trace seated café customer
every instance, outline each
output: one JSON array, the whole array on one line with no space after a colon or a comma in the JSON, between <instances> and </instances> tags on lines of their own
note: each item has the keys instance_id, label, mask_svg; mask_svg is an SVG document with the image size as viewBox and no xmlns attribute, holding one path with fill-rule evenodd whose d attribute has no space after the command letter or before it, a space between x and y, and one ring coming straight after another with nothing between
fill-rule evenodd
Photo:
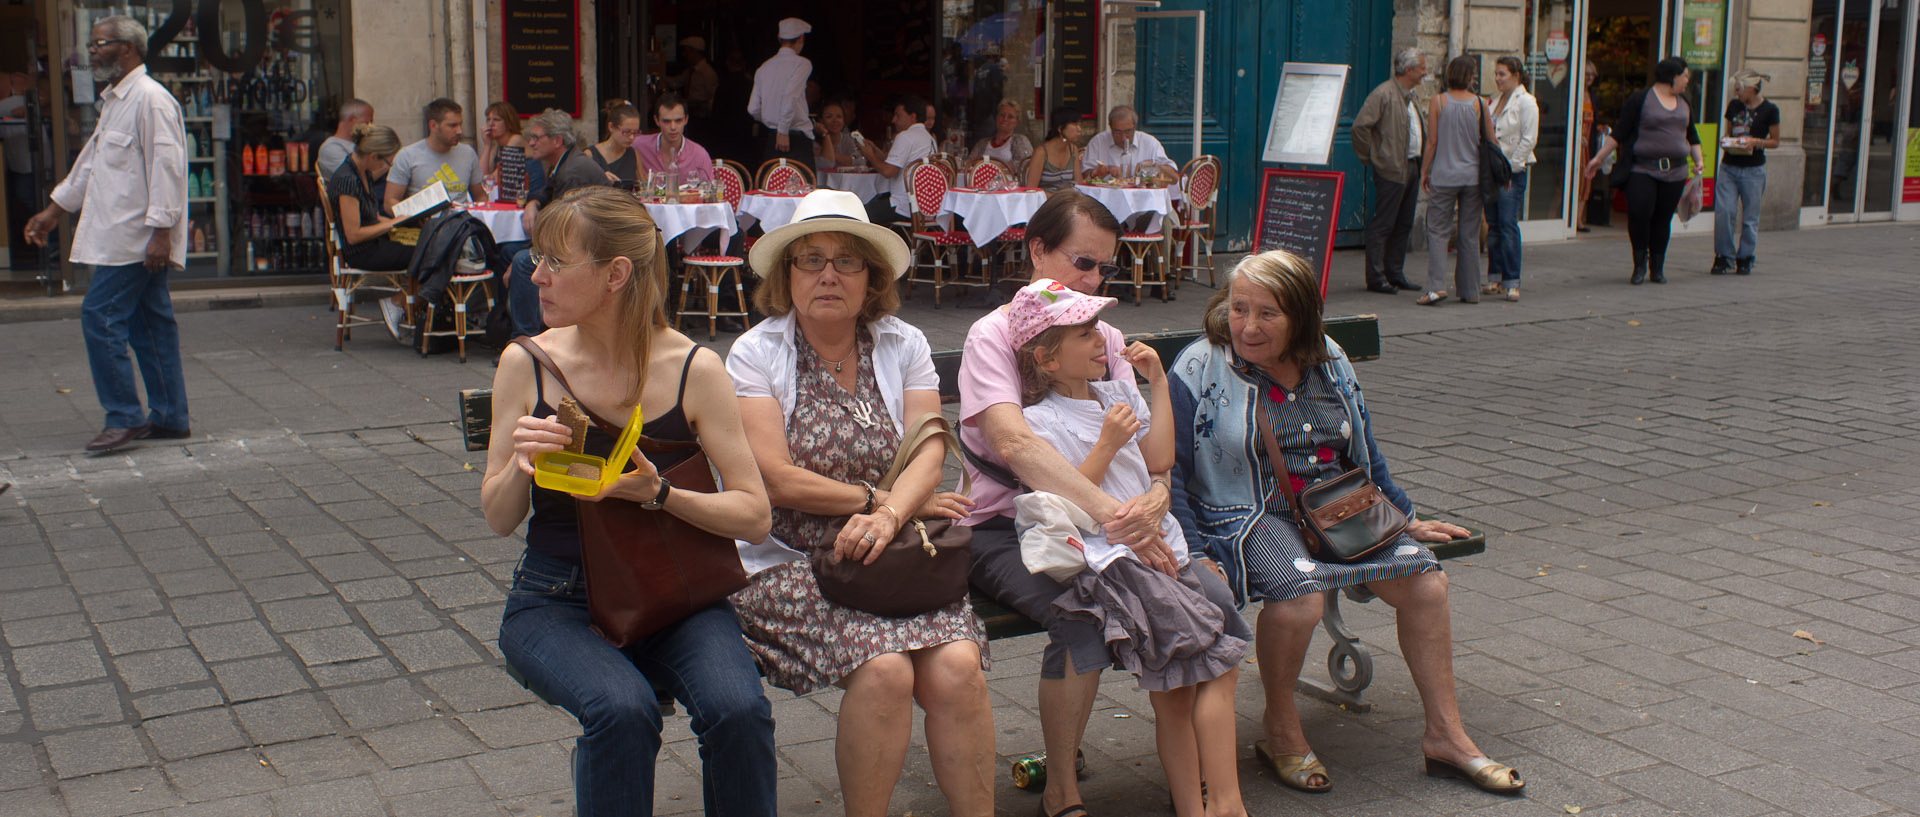
<instances>
[{"instance_id":1,"label":"seated caf\u00e9 customer","mask_svg":"<svg viewBox=\"0 0 1920 817\"><path fill-rule=\"evenodd\" d=\"M536 277L554 327L533 340L573 387L566 388L517 343L505 347L493 380L493 423L481 492L482 511L493 532L509 537L526 521L526 548L515 571L499 630L499 650L530 688L576 717L583 728L573 756L574 813L584 817L650 814L654 803L654 772L663 726L653 685L659 683L686 705L700 751L705 814L769 817L777 813L774 721L750 653L728 602L720 601L619 649L593 631L581 559L582 539L577 505L614 500L643 504L724 537L758 539L768 532L769 502L747 442L733 390L720 358L669 327L664 319L665 249L643 204L612 189L583 189L552 203L537 220L532 241L541 258ZM659 474L691 455L687 449L631 455L631 469L598 496L577 498L534 485L532 458L568 447L573 432L557 420L555 406L568 396L602 418L625 418L641 407L649 439L699 442L725 489L706 493L672 485ZM607 457L615 439L591 424L585 434L586 453Z\"/></svg>"},{"instance_id":2,"label":"seated caf\u00e9 customer","mask_svg":"<svg viewBox=\"0 0 1920 817\"><path fill-rule=\"evenodd\" d=\"M426 106L427 137L400 150L394 159L388 177L384 199L387 211L392 211L401 201L438 181L443 183L450 199L459 202L485 199L480 159L473 148L461 142L463 131L462 107L452 100L441 98L431 102Z\"/></svg>"},{"instance_id":3,"label":"seated caf\u00e9 customer","mask_svg":"<svg viewBox=\"0 0 1920 817\"><path fill-rule=\"evenodd\" d=\"M357 98L348 100L340 105L338 112L339 120L334 134L326 139L317 151L316 165L321 172L329 177L353 152L353 134L359 125L373 122L375 108L369 103Z\"/></svg>"},{"instance_id":4,"label":"seated caf\u00e9 customer","mask_svg":"<svg viewBox=\"0 0 1920 817\"><path fill-rule=\"evenodd\" d=\"M606 133L604 140L591 146L585 151L606 173L611 184L635 181L638 165L637 153L631 145L640 132L640 116L638 110L626 100L614 99L602 107L601 120Z\"/></svg>"},{"instance_id":5,"label":"seated caf\u00e9 customer","mask_svg":"<svg viewBox=\"0 0 1920 817\"><path fill-rule=\"evenodd\" d=\"M684 132L688 119L684 101L676 94L666 93L656 99L653 120L659 132L636 137L632 145L638 154L642 172L677 172L681 183L712 180L714 171L714 162L705 148L685 137Z\"/></svg>"},{"instance_id":6,"label":"seated caf\u00e9 customer","mask_svg":"<svg viewBox=\"0 0 1920 817\"><path fill-rule=\"evenodd\" d=\"M861 143L860 148L874 170L890 181L887 190L867 203L866 210L869 220L876 224L886 224L911 218L911 204L907 190L906 168L914 162L935 152L935 141L923 123L928 104L917 96L907 95L899 98L893 108L891 121L896 133L889 149L884 154L869 140Z\"/></svg>"},{"instance_id":7,"label":"seated caf\u00e9 customer","mask_svg":"<svg viewBox=\"0 0 1920 817\"><path fill-rule=\"evenodd\" d=\"M542 207L577 189L608 185L606 174L582 151L576 150L571 118L563 111L549 109L527 121L525 128L530 168L538 168L537 184L530 192L521 217L526 232L530 237ZM522 248L512 253L508 279L508 309L514 335L536 336L546 328L540 313L539 290L533 280L535 262L530 248Z\"/></svg>"},{"instance_id":8,"label":"seated caf\u00e9 customer","mask_svg":"<svg viewBox=\"0 0 1920 817\"><path fill-rule=\"evenodd\" d=\"M755 294L756 308L769 317L736 341L727 358L752 450L773 504L772 536L759 545L740 545L751 583L732 597L741 625L771 684L804 695L834 684L845 690L834 749L847 817L883 816L908 751L914 702L921 704L932 770L953 815L993 815L993 715L985 685L986 644L983 626L965 597L914 617L888 618L825 600L808 560L833 554L870 563L904 526L917 519L959 519L969 503L965 495L939 490L945 445L935 438L917 448L890 490L873 487L889 472L910 420L939 410L939 381L922 331L892 315L899 305L895 282L909 264L909 251L898 232L867 222L856 194L819 189L801 200L792 223L769 232L749 252L752 269L765 279Z\"/></svg>"},{"instance_id":9,"label":"seated caf\u00e9 customer","mask_svg":"<svg viewBox=\"0 0 1920 817\"><path fill-rule=\"evenodd\" d=\"M969 154L969 162L991 157L1005 163L1010 170L1017 170L1019 165L1034 153L1034 148L1025 134L1016 132L1020 116L1019 104L1007 99L998 105L994 123L995 129L993 134L976 142Z\"/></svg>"},{"instance_id":10,"label":"seated caf\u00e9 customer","mask_svg":"<svg viewBox=\"0 0 1920 817\"><path fill-rule=\"evenodd\" d=\"M1024 184L1028 187L1038 187L1050 195L1069 190L1082 181L1082 173L1078 143L1081 132L1081 117L1078 112L1062 107L1053 111L1049 119L1049 134L1027 166Z\"/></svg>"},{"instance_id":11,"label":"seated caf\u00e9 customer","mask_svg":"<svg viewBox=\"0 0 1920 817\"><path fill-rule=\"evenodd\" d=\"M1295 684L1323 608L1323 591L1337 589L1379 597L1395 610L1399 644L1425 710L1425 726L1419 746L1428 776L1462 778L1488 793L1519 794L1524 784L1516 770L1487 758L1464 731L1455 690L1447 578L1425 543L1469 535L1467 530L1434 520L1418 519L1372 557L1349 565L1317 560L1308 550L1289 508L1288 493L1355 468L1363 470L1389 502L1412 516L1412 501L1392 482L1352 367L1342 349L1323 333L1318 271L1284 250L1246 257L1206 307L1203 336L1186 347L1168 369L1176 441L1175 514L1189 543L1223 567L1238 599L1261 603L1255 639L1265 697L1264 734L1254 753L1285 785L1305 792L1325 792L1334 780L1310 747L1294 702ZM1281 463L1269 458L1269 447L1280 452Z\"/></svg>"},{"instance_id":12,"label":"seated caf\u00e9 customer","mask_svg":"<svg viewBox=\"0 0 1920 817\"><path fill-rule=\"evenodd\" d=\"M816 172L831 172L838 168L856 164L854 158L859 152L851 136L851 127L847 116L848 104L838 100L826 102L821 112L816 129L819 139L816 149Z\"/></svg>"},{"instance_id":13,"label":"seated caf\u00e9 customer","mask_svg":"<svg viewBox=\"0 0 1920 817\"><path fill-rule=\"evenodd\" d=\"M524 150L527 146L527 140L522 131L522 122L516 108L506 101L497 101L487 106L483 113L484 121L480 136L479 157L487 187L497 195L500 188L500 166L505 157L504 148L513 147Z\"/></svg>"},{"instance_id":14,"label":"seated caf\u00e9 customer","mask_svg":"<svg viewBox=\"0 0 1920 817\"><path fill-rule=\"evenodd\" d=\"M1137 116L1131 107L1123 105L1111 109L1108 118L1109 130L1095 135L1089 142L1082 159L1083 168L1090 177L1109 176L1135 178L1142 166L1155 168L1162 183L1178 179L1178 169L1154 136L1137 130Z\"/></svg>"},{"instance_id":15,"label":"seated caf\u00e9 customer","mask_svg":"<svg viewBox=\"0 0 1920 817\"><path fill-rule=\"evenodd\" d=\"M352 268L374 271L400 271L408 269L415 247L395 242L387 235L398 221L371 192L373 182L385 176L400 148L398 137L390 127L363 122L352 132L352 151L327 179L326 188L334 200L332 206L341 235L341 260Z\"/></svg>"}]
</instances>

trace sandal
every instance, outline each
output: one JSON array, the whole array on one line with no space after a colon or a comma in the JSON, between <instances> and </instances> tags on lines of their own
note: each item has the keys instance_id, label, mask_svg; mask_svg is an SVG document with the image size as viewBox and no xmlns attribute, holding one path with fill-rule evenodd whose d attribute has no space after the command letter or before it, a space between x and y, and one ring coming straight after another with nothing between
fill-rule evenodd
<instances>
[{"instance_id":1,"label":"sandal","mask_svg":"<svg viewBox=\"0 0 1920 817\"><path fill-rule=\"evenodd\" d=\"M1421 298L1416 300L1416 305L1436 305L1444 301L1447 297L1445 292L1428 292Z\"/></svg>"},{"instance_id":2,"label":"sandal","mask_svg":"<svg viewBox=\"0 0 1920 817\"><path fill-rule=\"evenodd\" d=\"M1501 294L1502 290L1501 284L1495 281L1490 281L1483 285L1482 294L1490 294L1494 295Z\"/></svg>"},{"instance_id":3,"label":"sandal","mask_svg":"<svg viewBox=\"0 0 1920 817\"><path fill-rule=\"evenodd\" d=\"M1517 287L1507 288L1505 295L1505 300L1512 302L1516 302L1520 300L1520 293Z\"/></svg>"},{"instance_id":4,"label":"sandal","mask_svg":"<svg viewBox=\"0 0 1920 817\"><path fill-rule=\"evenodd\" d=\"M1273 754L1264 739L1254 743L1255 754L1261 762L1270 768L1284 785L1300 791L1312 793L1325 793L1332 788L1331 778L1326 769L1311 750L1304 755ZM1316 786L1312 781L1316 776L1324 781Z\"/></svg>"},{"instance_id":5,"label":"sandal","mask_svg":"<svg viewBox=\"0 0 1920 817\"><path fill-rule=\"evenodd\" d=\"M1049 814L1046 810L1043 803L1039 808L1040 817L1090 817L1083 804L1075 804L1064 807L1060 811Z\"/></svg>"},{"instance_id":6,"label":"sandal","mask_svg":"<svg viewBox=\"0 0 1920 817\"><path fill-rule=\"evenodd\" d=\"M1425 773L1431 777L1462 779L1485 792L1507 795L1519 795L1525 785L1517 770L1483 756L1472 759L1463 766L1430 757L1425 758Z\"/></svg>"}]
</instances>

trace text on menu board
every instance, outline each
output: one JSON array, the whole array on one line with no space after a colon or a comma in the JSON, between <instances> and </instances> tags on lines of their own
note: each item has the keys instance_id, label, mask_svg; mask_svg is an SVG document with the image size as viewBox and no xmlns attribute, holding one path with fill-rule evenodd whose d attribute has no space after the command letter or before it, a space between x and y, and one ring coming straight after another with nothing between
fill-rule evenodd
<instances>
[{"instance_id":1,"label":"text on menu board","mask_svg":"<svg viewBox=\"0 0 1920 817\"><path fill-rule=\"evenodd\" d=\"M1257 213L1254 251L1284 250L1301 258L1321 272L1321 296L1325 296L1344 174L1332 171L1308 171L1267 168L1262 173Z\"/></svg>"},{"instance_id":2,"label":"text on menu board","mask_svg":"<svg viewBox=\"0 0 1920 817\"><path fill-rule=\"evenodd\" d=\"M1087 0L1064 0L1055 4L1057 9L1052 19L1055 29L1055 48L1058 83L1054 104L1084 113L1093 111L1099 78L1097 60L1099 16L1097 3Z\"/></svg>"},{"instance_id":3,"label":"text on menu board","mask_svg":"<svg viewBox=\"0 0 1920 817\"><path fill-rule=\"evenodd\" d=\"M502 66L505 99L524 117L535 115L549 108L555 108L577 117L580 113L578 0L501 0Z\"/></svg>"}]
</instances>

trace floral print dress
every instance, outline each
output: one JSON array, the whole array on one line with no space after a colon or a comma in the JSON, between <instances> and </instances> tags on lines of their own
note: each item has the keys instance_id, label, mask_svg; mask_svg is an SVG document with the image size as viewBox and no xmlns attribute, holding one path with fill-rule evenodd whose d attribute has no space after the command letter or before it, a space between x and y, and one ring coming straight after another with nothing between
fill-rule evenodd
<instances>
[{"instance_id":1,"label":"floral print dress","mask_svg":"<svg viewBox=\"0 0 1920 817\"><path fill-rule=\"evenodd\" d=\"M883 617L834 604L822 598L808 560L781 564L752 575L750 585L732 596L743 632L770 683L802 695L836 683L877 655L921 649L963 639L979 644L983 671L989 663L984 628L966 599L911 619ZM862 328L858 340L858 381L853 395L832 378L831 363L822 361L807 342L797 342L795 409L786 431L794 465L845 483L880 481L891 465L901 440L874 376L871 334ZM832 547L839 530L834 518L775 506L772 513L772 534L798 551L811 554Z\"/></svg>"}]
</instances>

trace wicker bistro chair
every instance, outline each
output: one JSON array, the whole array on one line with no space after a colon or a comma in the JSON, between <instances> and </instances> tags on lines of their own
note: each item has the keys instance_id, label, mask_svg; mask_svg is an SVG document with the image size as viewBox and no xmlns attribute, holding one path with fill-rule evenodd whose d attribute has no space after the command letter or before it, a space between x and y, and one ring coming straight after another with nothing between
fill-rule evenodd
<instances>
[{"instance_id":1,"label":"wicker bistro chair","mask_svg":"<svg viewBox=\"0 0 1920 817\"><path fill-rule=\"evenodd\" d=\"M968 167L963 176L968 186L978 189L983 189L1002 179L1011 186L1018 186L1021 180L1005 163L993 158L981 158ZM989 257L996 258L1009 269L1017 269L1024 255L1026 232L1024 226L1015 226L1007 229L985 248Z\"/></svg>"},{"instance_id":2,"label":"wicker bistro chair","mask_svg":"<svg viewBox=\"0 0 1920 817\"><path fill-rule=\"evenodd\" d=\"M1172 234L1174 244L1181 246L1185 257L1174 265L1177 278L1191 277L1197 283L1199 271L1205 270L1209 277L1209 287L1217 287L1213 259L1217 199L1221 169L1218 157L1203 154L1189 161L1182 170L1179 185L1181 200L1177 202L1167 228Z\"/></svg>"},{"instance_id":3,"label":"wicker bistro chair","mask_svg":"<svg viewBox=\"0 0 1920 817\"><path fill-rule=\"evenodd\" d=\"M749 176L744 165L734 161L725 159L715 159L715 178L720 184L722 199L731 207L737 209L741 198L748 188L747 183Z\"/></svg>"},{"instance_id":4,"label":"wicker bistro chair","mask_svg":"<svg viewBox=\"0 0 1920 817\"><path fill-rule=\"evenodd\" d=\"M373 292L388 297L404 294L409 307L415 297L415 282L403 271L373 271L356 269L346 264L340 254L345 241L340 234L334 211L334 202L326 189L326 178L316 170L316 178L325 220L323 243L336 318L335 351L342 351L344 342L350 338L352 327L385 322L381 316L358 316L354 311L356 296L362 292Z\"/></svg>"},{"instance_id":5,"label":"wicker bistro chair","mask_svg":"<svg viewBox=\"0 0 1920 817\"><path fill-rule=\"evenodd\" d=\"M464 250L455 267L455 272L446 289L447 298L452 302L454 323L453 328L446 330L432 330L436 304L422 301L417 305L419 320L415 328L416 347L423 358L428 354L430 339L434 337L455 337L459 359L462 364L467 361L466 348L467 338L471 335L483 334L485 330L484 321L470 322L470 305L476 294L481 295L484 305L480 312L483 316L492 310L494 300L489 284L496 277L482 259L471 258Z\"/></svg>"},{"instance_id":6,"label":"wicker bistro chair","mask_svg":"<svg viewBox=\"0 0 1920 817\"><path fill-rule=\"evenodd\" d=\"M968 276L962 270L961 252L972 244L972 237L964 230L941 230L934 220L952 179L945 168L933 155L911 163L902 172L906 173L911 210L910 246L912 250L912 261L906 278L909 294L914 283L927 283L933 286L935 308L939 309L941 290L949 286L984 287L990 283L982 276Z\"/></svg>"},{"instance_id":7,"label":"wicker bistro chair","mask_svg":"<svg viewBox=\"0 0 1920 817\"><path fill-rule=\"evenodd\" d=\"M1108 279L1103 285L1103 291L1122 286L1131 287L1135 306L1141 305L1142 291L1147 287L1158 286L1162 302L1171 300L1171 278L1168 274L1168 253L1165 232L1147 233L1129 233L1122 234L1120 241L1120 266L1131 274Z\"/></svg>"},{"instance_id":8,"label":"wicker bistro chair","mask_svg":"<svg viewBox=\"0 0 1920 817\"><path fill-rule=\"evenodd\" d=\"M794 186L794 181L798 180L798 186L808 188L815 187L815 175L813 169L785 158L769 159L761 165L755 176L755 189L766 192L783 192Z\"/></svg>"},{"instance_id":9,"label":"wicker bistro chair","mask_svg":"<svg viewBox=\"0 0 1920 817\"><path fill-rule=\"evenodd\" d=\"M1011 169L1004 163L994 158L981 158L968 167L963 177L969 187L984 189L997 180L1005 179L1017 186L1018 181Z\"/></svg>"}]
</instances>

